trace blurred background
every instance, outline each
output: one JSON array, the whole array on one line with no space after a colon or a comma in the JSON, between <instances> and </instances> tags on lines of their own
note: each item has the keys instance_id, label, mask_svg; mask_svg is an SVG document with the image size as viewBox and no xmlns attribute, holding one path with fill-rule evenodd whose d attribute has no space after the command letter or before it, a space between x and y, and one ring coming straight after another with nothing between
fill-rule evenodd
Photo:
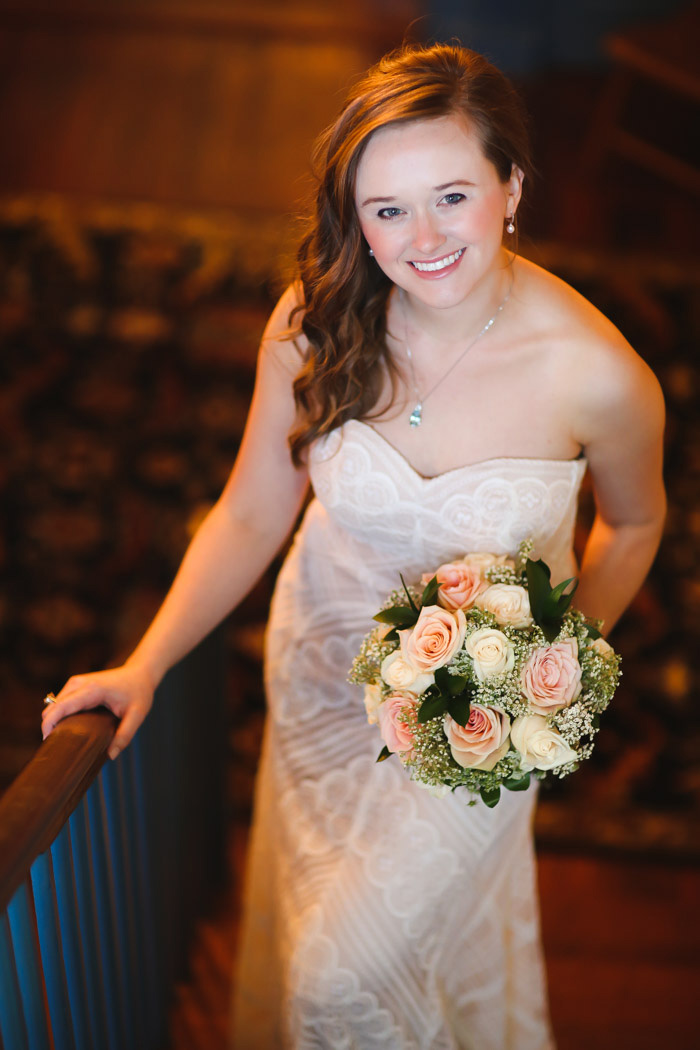
<instances>
[{"instance_id":1,"label":"blurred background","mask_svg":"<svg viewBox=\"0 0 700 1050\"><path fill-rule=\"evenodd\" d=\"M538 818L544 929L560 1050L589 1046L692 1046L692 989L698 979L697 868L700 857L700 728L697 657L700 635L698 344L700 195L700 4L668 0L431 0L260 0L255 6L238 0L0 0L0 491L3 525L0 535L0 789L7 786L36 750L42 697L73 673L106 665L125 653L150 619L198 522L219 493L237 450L251 389L257 344L267 313L290 273L300 205L312 187L309 157L314 136L335 116L348 84L385 51L406 40L458 39L490 56L518 85L529 109L538 175L519 214L521 251L571 282L610 317L660 376L668 400L667 471L671 507L664 542L649 581L612 639L623 655L624 679L588 768L544 796ZM222 1037L241 871L263 711L259 656L274 567L226 627L230 669L228 811L231 829L232 892L217 907L195 953L194 984L182 989L172 1038L214 1047ZM580 548L592 510L585 491L577 540Z\"/></svg>"}]
</instances>

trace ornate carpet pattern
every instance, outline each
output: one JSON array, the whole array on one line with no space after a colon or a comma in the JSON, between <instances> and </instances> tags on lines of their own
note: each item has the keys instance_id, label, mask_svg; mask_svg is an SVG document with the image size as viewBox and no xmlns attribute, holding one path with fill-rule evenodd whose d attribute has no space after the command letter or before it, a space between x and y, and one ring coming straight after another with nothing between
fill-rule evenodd
<instances>
[{"instance_id":1,"label":"ornate carpet pattern","mask_svg":"<svg viewBox=\"0 0 700 1050\"><path fill-rule=\"evenodd\" d=\"M257 342L279 283L280 223L178 213L143 207L30 197L0 201L1 468L0 615L3 643L0 659L0 771L6 781L36 747L41 697L72 673L101 666L126 649L148 620L178 564L190 531L220 491L235 456L250 395ZM613 320L659 375L668 400L667 477L671 507L664 541L649 581L614 636L623 657L624 680L606 719L589 767L543 794L537 825L541 843L698 857L700 850L700 726L696 656L700 643L700 510L697 499L700 465L699 372L695 351L700 323L697 292L700 276L666 264L589 258L551 247L532 254L583 292ZM260 639L275 566L231 620L231 806L243 820L248 810L263 708L259 674ZM591 513L590 494L584 496L581 532Z\"/></svg>"}]
</instances>

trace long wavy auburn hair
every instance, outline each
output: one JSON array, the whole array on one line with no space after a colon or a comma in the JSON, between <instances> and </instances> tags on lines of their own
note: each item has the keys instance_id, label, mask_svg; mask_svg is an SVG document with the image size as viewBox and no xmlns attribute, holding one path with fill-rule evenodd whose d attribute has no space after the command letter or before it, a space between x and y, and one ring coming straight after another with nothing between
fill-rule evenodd
<instances>
[{"instance_id":1,"label":"long wavy auburn hair","mask_svg":"<svg viewBox=\"0 0 700 1050\"><path fill-rule=\"evenodd\" d=\"M307 445L351 418L370 419L388 374L394 398L398 372L386 345L386 306L392 283L369 256L355 208L354 193L358 166L371 135L382 127L419 120L459 115L479 137L484 155L493 164L502 183L509 180L514 164L528 177L531 167L525 114L521 102L507 78L480 54L457 46L437 45L430 47L409 46L389 54L367 72L349 96L337 120L320 136L313 154L318 186L316 200L297 254L302 297L290 316L290 339L302 332L308 341L304 363L293 384L298 420L288 439L294 463L301 465Z\"/></svg>"}]
</instances>

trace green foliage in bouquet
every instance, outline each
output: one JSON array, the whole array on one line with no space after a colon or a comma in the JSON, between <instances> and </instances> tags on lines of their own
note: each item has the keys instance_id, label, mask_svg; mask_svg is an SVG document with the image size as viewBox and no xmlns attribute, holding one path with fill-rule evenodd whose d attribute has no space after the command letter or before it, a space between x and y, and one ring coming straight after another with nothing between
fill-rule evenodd
<instances>
[{"instance_id":1,"label":"green foliage in bouquet","mask_svg":"<svg viewBox=\"0 0 700 1050\"><path fill-rule=\"evenodd\" d=\"M542 559L535 561L527 557L525 564L530 606L533 618L541 629L547 641L552 642L556 639L560 632L564 621L564 617L570 606L574 594L578 586L578 580L572 577L562 582L555 587L551 587L551 571ZM572 582L574 586L568 593L563 593Z\"/></svg>"},{"instance_id":2,"label":"green foliage in bouquet","mask_svg":"<svg viewBox=\"0 0 700 1050\"><path fill-rule=\"evenodd\" d=\"M420 593L401 577L402 590L393 592L375 619L380 625L366 636L351 669L350 681L366 686L365 701L371 721L379 723L386 742L376 761L383 761L396 752L412 779L439 794L462 786L490 807L497 805L502 790L525 791L533 777L542 780L549 774L561 777L573 772L591 753L600 715L614 694L619 677L619 657L601 637L599 626L571 607L578 581L572 577L552 588L550 570L544 561L531 559L532 543L525 541L514 560L485 554L469 555L440 567ZM402 658L404 674L414 672L404 653L399 632L410 638L424 609L426 616L452 617L464 632L461 644L427 674L415 672L419 685L412 694L409 686L398 691L383 676L384 667ZM441 603L439 573L461 569L476 587L476 597L455 608ZM485 762L454 744L455 732L467 735L484 723L503 738ZM538 673L546 687L549 680L537 663L548 660L560 669L564 683L560 702L537 694ZM502 647L503 663L489 673L474 647L476 640ZM488 598L500 588L502 592L516 592L526 614L509 615ZM386 737L387 699L393 698L394 726ZM396 716L396 703L407 700Z\"/></svg>"},{"instance_id":3,"label":"green foliage in bouquet","mask_svg":"<svg viewBox=\"0 0 700 1050\"><path fill-rule=\"evenodd\" d=\"M406 603L397 603L383 609L372 618L378 622L391 625L392 629L384 635L385 641L391 641L398 640L398 628L405 629L415 626L422 607L432 605L436 600L438 589L437 576L433 577L425 587L417 604L405 582L404 577L400 574L404 594L407 599Z\"/></svg>"}]
</instances>

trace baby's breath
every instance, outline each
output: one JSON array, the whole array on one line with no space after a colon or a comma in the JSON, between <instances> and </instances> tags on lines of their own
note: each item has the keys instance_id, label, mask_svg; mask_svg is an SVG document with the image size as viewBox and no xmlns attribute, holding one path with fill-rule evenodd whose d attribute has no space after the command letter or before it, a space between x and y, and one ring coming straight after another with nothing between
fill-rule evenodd
<instances>
[{"instance_id":1,"label":"baby's breath","mask_svg":"<svg viewBox=\"0 0 700 1050\"><path fill-rule=\"evenodd\" d=\"M526 560L531 557L534 547L534 542L530 539L525 539L519 544L518 553L515 560L516 564L516 568L524 578L526 569Z\"/></svg>"},{"instance_id":2,"label":"baby's breath","mask_svg":"<svg viewBox=\"0 0 700 1050\"><path fill-rule=\"evenodd\" d=\"M581 671L581 692L573 702L547 717L547 725L575 754L575 759L550 770L533 769L530 776L543 781L549 774L566 777L591 755L601 713L608 705L616 689L620 675L619 658L612 650L599 651L594 646L590 626L600 627L573 608L566 612L554 643L548 642L541 628L535 624L523 629L500 624L492 612L473 607L465 612L466 628L464 642L446 666L448 672L464 679L465 694L472 706L481 705L503 711L511 720L536 713L522 689L523 670L536 650L568 639L575 639ZM399 755L412 778L429 788L465 788L471 797L485 792L493 793L506 782L511 786L527 777L522 768L523 758L510 741L508 751L489 771L462 766L454 760L444 728L444 715L438 715L421 724L418 720L418 711L425 694L420 694L419 703L405 707L397 719L410 729L414 742L411 751ZM471 635L482 628L490 628L504 635L512 647L514 664L508 672L480 678L465 645ZM349 680L354 683L378 685L385 696L391 689L380 675L383 659L398 648L398 641L386 641L387 626L373 629L364 639L350 671ZM527 588L526 561L534 549L531 540L520 544L514 568L496 564L483 573L489 583L517 584ZM406 591L396 588L381 607L385 609L407 605ZM420 606L422 587L408 583L408 592L416 605Z\"/></svg>"},{"instance_id":3,"label":"baby's breath","mask_svg":"<svg viewBox=\"0 0 700 1050\"><path fill-rule=\"evenodd\" d=\"M348 677L348 681L354 684L374 683L380 679L381 664L386 657L398 647L397 641L388 642L384 640L385 628L380 627L373 630L364 638L358 654L353 661Z\"/></svg>"},{"instance_id":4,"label":"baby's breath","mask_svg":"<svg viewBox=\"0 0 700 1050\"><path fill-rule=\"evenodd\" d=\"M500 565L495 565L488 568L484 574L489 583L493 584L522 585L522 574L515 569L508 566Z\"/></svg>"},{"instance_id":5,"label":"baby's breath","mask_svg":"<svg viewBox=\"0 0 700 1050\"><path fill-rule=\"evenodd\" d=\"M577 760L560 765L549 771L555 776L561 779L562 778L576 771L579 767L579 761Z\"/></svg>"},{"instance_id":6,"label":"baby's breath","mask_svg":"<svg viewBox=\"0 0 700 1050\"><path fill-rule=\"evenodd\" d=\"M595 723L595 714L586 703L587 697L567 707L561 710L552 716L551 721L566 742L573 746L577 745L583 737L593 737L597 731Z\"/></svg>"}]
</instances>

